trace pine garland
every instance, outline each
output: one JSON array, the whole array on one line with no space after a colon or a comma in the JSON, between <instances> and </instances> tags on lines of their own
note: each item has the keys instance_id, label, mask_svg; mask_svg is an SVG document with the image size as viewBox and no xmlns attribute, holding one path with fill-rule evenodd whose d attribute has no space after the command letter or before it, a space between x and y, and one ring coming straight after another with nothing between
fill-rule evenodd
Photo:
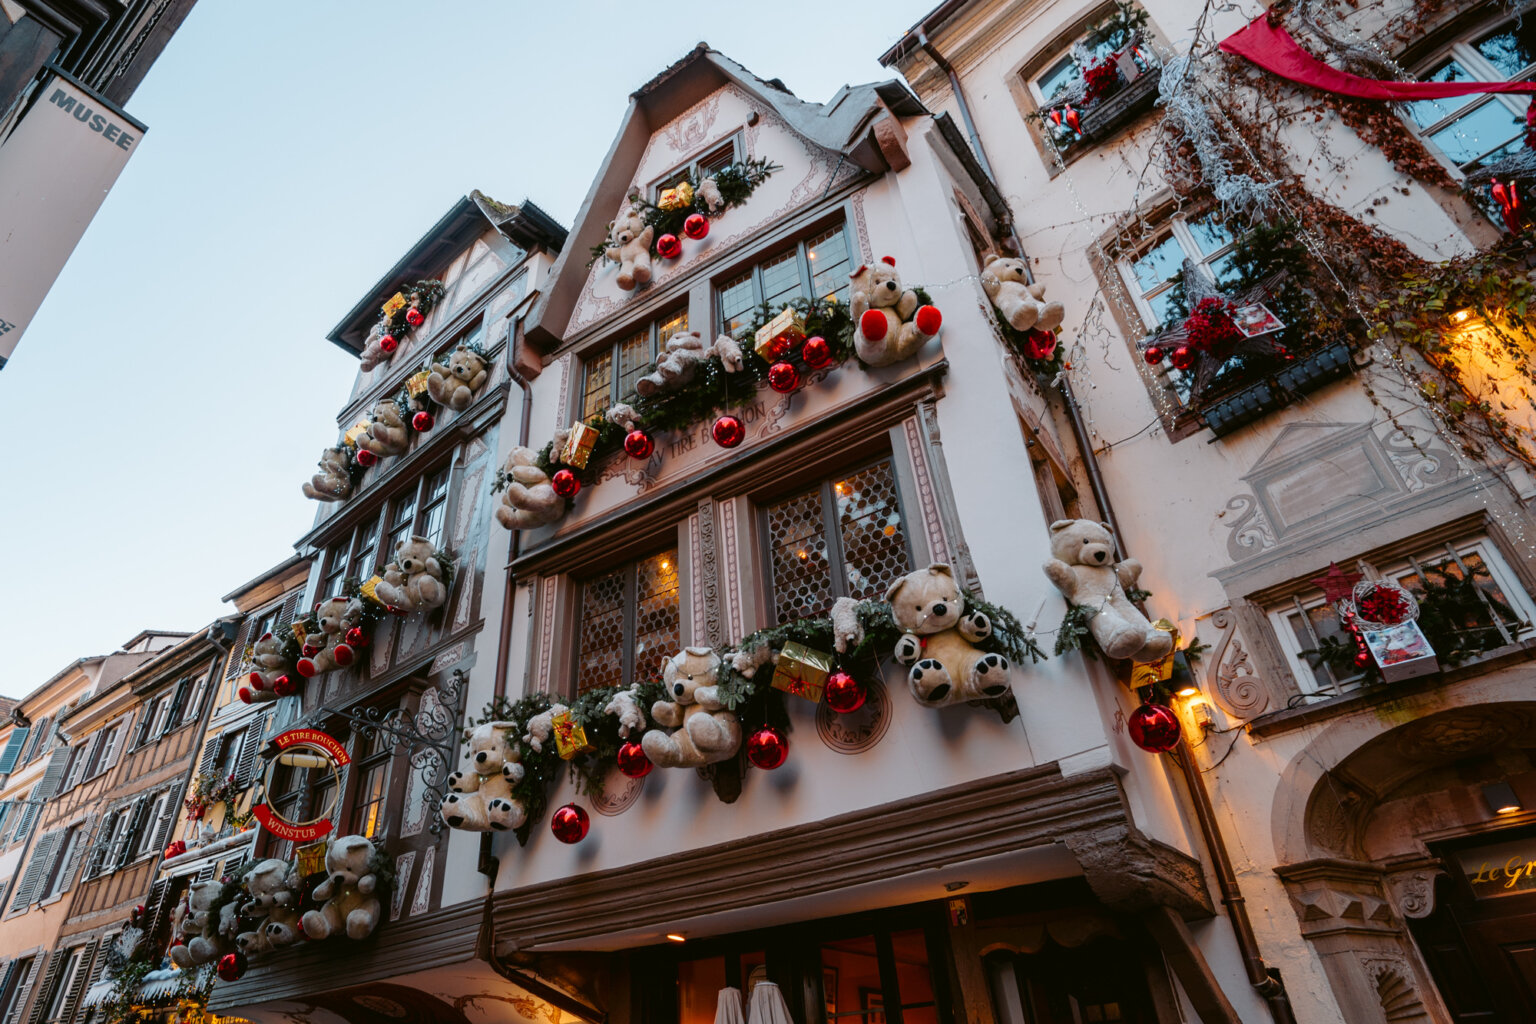
<instances>
[{"instance_id":1,"label":"pine garland","mask_svg":"<svg viewBox=\"0 0 1536 1024\"><path fill-rule=\"evenodd\" d=\"M381 309L380 320L384 327L384 332L398 337L413 329L406 318L411 308L418 308L424 316L430 313L441 300L445 292L442 281L434 279L425 279L417 282L407 290L403 288L396 294L402 294L407 302L392 314L384 314Z\"/></svg>"},{"instance_id":2,"label":"pine garland","mask_svg":"<svg viewBox=\"0 0 1536 1024\"><path fill-rule=\"evenodd\" d=\"M734 164L704 177L713 178L723 204L711 212L700 191L701 177L696 170L691 170L672 186L685 182L694 194L690 203L679 207L664 209L637 193L629 195L630 207L639 212L645 223L654 229L652 247L654 254L656 240L665 234L680 235L687 217L697 213L711 218L745 203L758 186L781 167L765 158L757 158ZM605 257L611 242L607 239L591 247L588 267Z\"/></svg>"}]
</instances>

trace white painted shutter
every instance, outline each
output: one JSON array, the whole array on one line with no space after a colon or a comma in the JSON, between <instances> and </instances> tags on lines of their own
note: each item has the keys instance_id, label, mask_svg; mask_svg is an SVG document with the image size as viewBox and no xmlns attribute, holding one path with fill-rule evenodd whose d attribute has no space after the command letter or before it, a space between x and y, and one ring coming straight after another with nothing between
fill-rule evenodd
<instances>
[{"instance_id":1,"label":"white painted shutter","mask_svg":"<svg viewBox=\"0 0 1536 1024\"><path fill-rule=\"evenodd\" d=\"M92 828L98 818L93 815L86 818L78 826L76 832L77 839L70 853L69 862L61 866L64 872L63 883L59 889L60 893L67 892L73 885L84 857L94 838Z\"/></svg>"},{"instance_id":2,"label":"white painted shutter","mask_svg":"<svg viewBox=\"0 0 1536 1024\"><path fill-rule=\"evenodd\" d=\"M102 774L116 766L120 758L131 723L131 716L122 716L109 727L107 739L99 757L98 774Z\"/></svg>"},{"instance_id":3,"label":"white painted shutter","mask_svg":"<svg viewBox=\"0 0 1536 1024\"><path fill-rule=\"evenodd\" d=\"M26 1007L28 997L36 978L40 956L34 956L28 960L23 970L16 979L15 995L11 1008L2 1024L16 1024Z\"/></svg>"},{"instance_id":4,"label":"white painted shutter","mask_svg":"<svg viewBox=\"0 0 1536 1024\"><path fill-rule=\"evenodd\" d=\"M67 781L62 791L66 791L72 789L83 781L91 760L101 740L102 732L98 730L85 740L76 750L75 758L70 767Z\"/></svg>"},{"instance_id":5,"label":"white painted shutter","mask_svg":"<svg viewBox=\"0 0 1536 1024\"><path fill-rule=\"evenodd\" d=\"M205 778L210 777L218 763L225 735L221 732L206 738L205 743L198 765L198 773Z\"/></svg>"},{"instance_id":6,"label":"white painted shutter","mask_svg":"<svg viewBox=\"0 0 1536 1024\"><path fill-rule=\"evenodd\" d=\"M64 949L57 949L50 954L30 1012L27 1018L28 1024L41 1024L53 994L62 965L69 952Z\"/></svg>"},{"instance_id":7,"label":"white painted shutter","mask_svg":"<svg viewBox=\"0 0 1536 1024\"><path fill-rule=\"evenodd\" d=\"M191 684L189 696L181 716L181 720L183 724L190 722L198 718L201 714L208 690L216 673L216 668L212 667L196 675Z\"/></svg>"},{"instance_id":8,"label":"white painted shutter","mask_svg":"<svg viewBox=\"0 0 1536 1024\"><path fill-rule=\"evenodd\" d=\"M32 791L32 799L46 800L51 798L57 793L72 752L67 746L53 751L41 781Z\"/></svg>"},{"instance_id":9,"label":"white painted shutter","mask_svg":"<svg viewBox=\"0 0 1536 1024\"><path fill-rule=\"evenodd\" d=\"M152 849L158 857L162 857L168 842L170 832L176 820L177 814L177 803L175 791L167 791L167 798L158 821L155 825L155 831Z\"/></svg>"},{"instance_id":10,"label":"white painted shutter","mask_svg":"<svg viewBox=\"0 0 1536 1024\"><path fill-rule=\"evenodd\" d=\"M37 898L38 891L44 883L60 842L64 834L63 830L54 830L44 833L34 844L31 857L15 891L11 908L13 912L26 908Z\"/></svg>"},{"instance_id":11,"label":"white painted shutter","mask_svg":"<svg viewBox=\"0 0 1536 1024\"><path fill-rule=\"evenodd\" d=\"M256 621L256 617L248 614L240 626L226 663L225 679L232 679L246 670L245 648L259 638L249 635Z\"/></svg>"},{"instance_id":12,"label":"white painted shutter","mask_svg":"<svg viewBox=\"0 0 1536 1024\"><path fill-rule=\"evenodd\" d=\"M15 833L9 841L13 843L22 841L29 835L37 817L40 807L39 803L31 802L30 794L19 819Z\"/></svg>"},{"instance_id":13,"label":"white painted shutter","mask_svg":"<svg viewBox=\"0 0 1536 1024\"><path fill-rule=\"evenodd\" d=\"M105 973L110 951L119 938L121 933L113 932L102 937L98 948L99 952L91 969L87 983L87 988L99 982Z\"/></svg>"},{"instance_id":14,"label":"white painted shutter","mask_svg":"<svg viewBox=\"0 0 1536 1024\"><path fill-rule=\"evenodd\" d=\"M250 783L258 752L261 748L263 735L271 716L271 712L265 712L252 719L243 736L240 750L234 773L236 787L244 787Z\"/></svg>"}]
</instances>

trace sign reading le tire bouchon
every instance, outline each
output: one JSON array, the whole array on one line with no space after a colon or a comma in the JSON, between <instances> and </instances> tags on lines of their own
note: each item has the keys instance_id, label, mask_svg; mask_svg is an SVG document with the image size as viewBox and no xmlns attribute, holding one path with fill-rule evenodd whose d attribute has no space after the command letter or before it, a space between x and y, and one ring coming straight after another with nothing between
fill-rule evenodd
<instances>
[{"instance_id":1,"label":"sign reading le tire bouchon","mask_svg":"<svg viewBox=\"0 0 1536 1024\"><path fill-rule=\"evenodd\" d=\"M341 771L351 760L343 744L319 729L298 728L283 733L271 740L279 752L269 761L263 777L263 802L252 807L252 814L268 832L281 839L299 842L311 842L328 834L334 828L331 820L341 789ZM267 802L274 793L303 792L327 792L326 806L309 808L306 820L293 820ZM290 774L311 771L328 772L331 776L330 784L325 786L287 784L280 790L274 786L275 772L284 767Z\"/></svg>"}]
</instances>

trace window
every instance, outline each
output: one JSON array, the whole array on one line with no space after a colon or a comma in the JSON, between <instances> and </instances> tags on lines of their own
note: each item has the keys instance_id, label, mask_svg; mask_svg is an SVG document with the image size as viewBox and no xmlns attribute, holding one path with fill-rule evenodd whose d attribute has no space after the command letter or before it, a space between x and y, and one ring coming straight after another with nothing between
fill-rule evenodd
<instances>
[{"instance_id":1,"label":"window","mask_svg":"<svg viewBox=\"0 0 1536 1024\"><path fill-rule=\"evenodd\" d=\"M823 997L828 1024L885 1024L891 1003L899 1003L903 1024L925 1024L939 1019L925 935L919 928L900 932L867 935L822 944L820 952Z\"/></svg>"},{"instance_id":2,"label":"window","mask_svg":"<svg viewBox=\"0 0 1536 1024\"><path fill-rule=\"evenodd\" d=\"M169 806L170 792L166 791L156 795L150 805L137 837L137 843L131 856L133 860L156 852L156 837L160 830L159 826L170 810Z\"/></svg>"},{"instance_id":3,"label":"window","mask_svg":"<svg viewBox=\"0 0 1536 1024\"><path fill-rule=\"evenodd\" d=\"M28 727L14 726L9 736L3 752L0 752L0 775L8 774L13 771L25 747L30 731ZM0 1016L2 1022L4 1016Z\"/></svg>"},{"instance_id":4,"label":"window","mask_svg":"<svg viewBox=\"0 0 1536 1024\"><path fill-rule=\"evenodd\" d=\"M660 680L662 659L675 652L680 645L679 584L676 549L671 549L582 582L577 675L577 693L598 687Z\"/></svg>"},{"instance_id":5,"label":"window","mask_svg":"<svg viewBox=\"0 0 1536 1024\"><path fill-rule=\"evenodd\" d=\"M1531 602L1502 558L1485 537L1480 539L1435 547L1376 567L1361 561L1356 568L1368 578L1393 578L1423 602L1428 592L1442 593L1447 586L1466 588L1467 601L1456 603L1454 620L1444 623L1421 605L1421 623L1443 662L1453 646L1467 653L1462 663L1517 641L1533 621ZM1353 640L1343 628L1335 608L1316 589L1296 594L1270 610L1270 620L1291 663L1303 697L1323 699L1359 688L1367 678L1367 672L1337 669L1308 653L1336 643L1353 651Z\"/></svg>"},{"instance_id":6,"label":"window","mask_svg":"<svg viewBox=\"0 0 1536 1024\"><path fill-rule=\"evenodd\" d=\"M80 847L84 839L80 826L76 825L68 829L60 849L51 866L49 881L41 898L45 901L58 896L69 888L74 868L78 865Z\"/></svg>"},{"instance_id":7,"label":"window","mask_svg":"<svg viewBox=\"0 0 1536 1024\"><path fill-rule=\"evenodd\" d=\"M12 962L6 975L4 992L0 994L0 1022L9 1022L18 1016L28 993L37 962L35 957L25 957Z\"/></svg>"},{"instance_id":8,"label":"window","mask_svg":"<svg viewBox=\"0 0 1536 1024\"><path fill-rule=\"evenodd\" d=\"M188 694L180 718L180 725L194 722L201 714L204 700L210 686L213 675L217 668L216 664L197 669L179 682L178 687Z\"/></svg>"},{"instance_id":9,"label":"window","mask_svg":"<svg viewBox=\"0 0 1536 1024\"><path fill-rule=\"evenodd\" d=\"M127 727L125 718L107 726L101 735L86 771L86 779L94 778L115 766Z\"/></svg>"},{"instance_id":10,"label":"window","mask_svg":"<svg viewBox=\"0 0 1536 1024\"><path fill-rule=\"evenodd\" d=\"M91 878L113 869L117 859L113 851L120 850L125 840L125 833L129 826L132 809L131 804L109 813L98 828L96 840L86 861L85 878Z\"/></svg>"},{"instance_id":11,"label":"window","mask_svg":"<svg viewBox=\"0 0 1536 1024\"><path fill-rule=\"evenodd\" d=\"M40 804L29 802L31 798L31 790L25 796L18 798L18 802L24 805L22 810L18 817L15 832L8 840L12 843L20 843L28 837L35 823Z\"/></svg>"},{"instance_id":12,"label":"window","mask_svg":"<svg viewBox=\"0 0 1536 1024\"><path fill-rule=\"evenodd\" d=\"M141 721L136 746L142 746L158 738L164 734L171 707L172 694L167 692L155 697L146 708Z\"/></svg>"},{"instance_id":13,"label":"window","mask_svg":"<svg viewBox=\"0 0 1536 1024\"><path fill-rule=\"evenodd\" d=\"M839 225L798 243L790 249L765 260L719 286L717 290L717 306L721 331L735 335L749 324L755 308L765 302L775 310L797 298L835 296L839 302L847 302L849 294L850 252L843 227Z\"/></svg>"},{"instance_id":14,"label":"window","mask_svg":"<svg viewBox=\"0 0 1536 1024\"><path fill-rule=\"evenodd\" d=\"M381 522L376 515L355 528L351 533L329 548L326 559L326 570L321 589L322 597L340 596L343 592L343 583L348 578L362 580L370 576L381 563L378 550ZM259 638L269 629L253 635Z\"/></svg>"},{"instance_id":15,"label":"window","mask_svg":"<svg viewBox=\"0 0 1536 1024\"><path fill-rule=\"evenodd\" d=\"M395 499L390 506L390 529L384 550L378 559L381 566L392 560L399 543L414 535L424 536L437 547L442 545L448 493L449 468L445 467L424 475L415 487Z\"/></svg>"},{"instance_id":16,"label":"window","mask_svg":"<svg viewBox=\"0 0 1536 1024\"><path fill-rule=\"evenodd\" d=\"M88 762L93 752L94 742L88 739L72 747L69 766L66 772L64 784L60 788L60 793L71 789L84 779Z\"/></svg>"},{"instance_id":17,"label":"window","mask_svg":"<svg viewBox=\"0 0 1536 1024\"><path fill-rule=\"evenodd\" d=\"M623 401L632 401L635 396L635 381L645 374L672 335L688 329L688 316L685 308L659 318L619 341L591 353L583 360L584 376L581 419L586 420L604 413L613 405Z\"/></svg>"},{"instance_id":18,"label":"window","mask_svg":"<svg viewBox=\"0 0 1536 1024\"><path fill-rule=\"evenodd\" d=\"M651 202L659 202L662 191L692 177L696 181L721 171L742 159L741 138L739 133L716 145L697 158L663 176L652 189Z\"/></svg>"},{"instance_id":19,"label":"window","mask_svg":"<svg viewBox=\"0 0 1536 1024\"><path fill-rule=\"evenodd\" d=\"M1523 143L1526 97L1482 94L1403 104L1405 111L1422 136L1465 173L1519 150ZM1536 25L1518 17L1499 28L1453 44L1443 58L1420 77L1422 81L1445 82L1468 80L1499 81L1528 78L1536 64Z\"/></svg>"},{"instance_id":20,"label":"window","mask_svg":"<svg viewBox=\"0 0 1536 1024\"><path fill-rule=\"evenodd\" d=\"M81 972L87 968L84 962L86 947L80 946L70 950L50 992L46 993L48 999L46 1012L42 1018L42 1024L65 1024L74 1009L74 1003L79 993L74 991L77 978Z\"/></svg>"},{"instance_id":21,"label":"window","mask_svg":"<svg viewBox=\"0 0 1536 1024\"><path fill-rule=\"evenodd\" d=\"M836 598L845 596L860 600L881 597L888 586L912 567L894 473L889 458L844 476L832 479L769 506L766 510L767 541L772 568L773 602L777 624L827 613Z\"/></svg>"},{"instance_id":22,"label":"window","mask_svg":"<svg viewBox=\"0 0 1536 1024\"><path fill-rule=\"evenodd\" d=\"M360 749L355 756L356 789L353 800L348 833L373 838L384 832L390 767L393 750L390 740L385 734L376 731L372 736L360 742Z\"/></svg>"}]
</instances>

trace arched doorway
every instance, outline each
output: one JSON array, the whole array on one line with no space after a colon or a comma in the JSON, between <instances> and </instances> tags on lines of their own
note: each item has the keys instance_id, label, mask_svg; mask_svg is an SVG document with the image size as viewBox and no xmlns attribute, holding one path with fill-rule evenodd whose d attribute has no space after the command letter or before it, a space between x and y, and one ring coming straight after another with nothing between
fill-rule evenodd
<instances>
[{"instance_id":1,"label":"arched doorway","mask_svg":"<svg viewBox=\"0 0 1536 1024\"><path fill-rule=\"evenodd\" d=\"M1536 875L1536 702L1486 703L1434 713L1392 728L1339 721L1292 760L1277 798L1274 825L1283 865L1276 870L1287 886L1304 935L1318 954L1346 1019L1352 1023L1432 1021L1438 1024L1525 1024L1536 1019L1536 877L1526 878L1526 863ZM1519 856L1521 879L1510 891L1478 874L1478 867L1511 864Z\"/></svg>"}]
</instances>

